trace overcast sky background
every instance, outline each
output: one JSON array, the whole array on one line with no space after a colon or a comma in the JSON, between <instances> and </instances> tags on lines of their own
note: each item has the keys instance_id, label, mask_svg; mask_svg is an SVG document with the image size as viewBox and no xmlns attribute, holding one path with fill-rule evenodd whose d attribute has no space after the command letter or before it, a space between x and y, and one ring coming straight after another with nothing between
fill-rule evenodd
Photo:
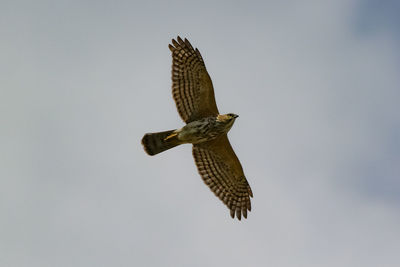
<instances>
[{"instance_id":1,"label":"overcast sky background","mask_svg":"<svg viewBox=\"0 0 400 267\"><path fill-rule=\"evenodd\" d=\"M2 1L0 11L0 117L1 121L0 178L0 265L9 267L100 266L333 266L399 266L400 258L400 36L399 1L146 1ZM172 99L170 74L171 58L167 43L178 34L189 39L201 51L214 84L217 102L221 113L233 112L241 115L228 135L254 192L253 209L247 220L232 220L227 209L203 183L195 168L189 144L153 157L145 154L140 143L143 133L177 128L183 126Z\"/></svg>"}]
</instances>

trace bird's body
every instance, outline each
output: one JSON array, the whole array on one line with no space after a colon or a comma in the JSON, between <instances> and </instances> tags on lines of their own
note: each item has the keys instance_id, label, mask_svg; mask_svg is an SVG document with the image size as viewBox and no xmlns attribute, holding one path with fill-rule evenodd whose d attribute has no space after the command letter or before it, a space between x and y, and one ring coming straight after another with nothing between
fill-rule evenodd
<instances>
[{"instance_id":1,"label":"bird's body","mask_svg":"<svg viewBox=\"0 0 400 267\"><path fill-rule=\"evenodd\" d=\"M189 123L182 128L177 131L177 138L181 141L185 143L189 143L196 144L212 140L219 136L228 132L231 128L237 115L230 115L226 114L226 117L221 116L213 117L209 117L194 121Z\"/></svg>"},{"instance_id":2,"label":"bird's body","mask_svg":"<svg viewBox=\"0 0 400 267\"><path fill-rule=\"evenodd\" d=\"M173 97L176 103L178 111L182 118L187 123L183 128L161 132L145 134L142 141L145 151L150 155L154 155L182 144L193 144L193 154L198 170L204 181L210 188L230 209L232 218L236 215L240 221L242 213L245 218L251 209L250 199L253 195L249 185L244 175L242 167L229 142L227 135L238 115L231 113L220 115L216 106L212 82L207 72L199 50L193 48L187 39L183 40L178 36L177 41L172 40L173 45L169 45L173 58L172 74L173 86Z\"/></svg>"},{"instance_id":3,"label":"bird's body","mask_svg":"<svg viewBox=\"0 0 400 267\"><path fill-rule=\"evenodd\" d=\"M238 115L230 113L224 115L212 116L190 122L180 129L157 133L148 133L143 137L142 142L144 145L146 152L151 155L154 155L166 151L162 148L171 148L181 144L198 144L213 140L229 131Z\"/></svg>"}]
</instances>

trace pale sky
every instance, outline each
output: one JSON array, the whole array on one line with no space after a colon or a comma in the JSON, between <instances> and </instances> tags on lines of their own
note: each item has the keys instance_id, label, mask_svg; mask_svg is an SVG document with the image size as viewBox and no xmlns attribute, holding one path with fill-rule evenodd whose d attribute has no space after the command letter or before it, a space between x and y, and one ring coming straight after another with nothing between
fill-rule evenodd
<instances>
[{"instance_id":1,"label":"pale sky","mask_svg":"<svg viewBox=\"0 0 400 267\"><path fill-rule=\"evenodd\" d=\"M23 1L2 1L0 11L0 135L0 266L15 267L161 266L350 267L397 267L400 261L400 74L399 1L145 1ZM167 44L178 35L188 38L201 51L214 86L220 112L240 114L229 135L253 191L252 210L247 220L232 220L227 209L204 184L196 170L189 145L179 147L153 157L146 155L140 143L143 133L183 127L171 95L171 56Z\"/></svg>"}]
</instances>

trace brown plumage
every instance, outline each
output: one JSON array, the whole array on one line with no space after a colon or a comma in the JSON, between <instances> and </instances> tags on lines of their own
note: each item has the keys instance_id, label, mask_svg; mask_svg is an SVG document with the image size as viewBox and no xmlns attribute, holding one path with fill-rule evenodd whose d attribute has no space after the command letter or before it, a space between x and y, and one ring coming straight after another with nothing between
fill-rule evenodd
<instances>
[{"instance_id":1,"label":"brown plumage","mask_svg":"<svg viewBox=\"0 0 400 267\"><path fill-rule=\"evenodd\" d=\"M231 146L226 134L225 134L215 139L204 143L193 145L193 155L199 172L203 180L210 188L219 199L223 201L231 211L231 216L234 217L235 212L238 219L241 220L241 213L247 219L247 210L250 211L251 207L250 197L253 197L251 189L245 177L240 163L236 155Z\"/></svg>"},{"instance_id":2,"label":"brown plumage","mask_svg":"<svg viewBox=\"0 0 400 267\"><path fill-rule=\"evenodd\" d=\"M193 154L197 168L204 182L225 205L229 208L232 218L236 217L240 220L242 216L247 218L247 211L251 210L250 197L254 197L246 179L241 165L227 137L227 133L238 116L231 113L220 116L216 104L212 82L208 74L202 57L198 49L194 49L187 39L183 40L178 36L169 46L172 53L172 91L179 115L188 124L180 129L157 133L148 133L143 137L142 142L146 152L151 156L181 144L188 143L193 143Z\"/></svg>"},{"instance_id":3,"label":"brown plumage","mask_svg":"<svg viewBox=\"0 0 400 267\"><path fill-rule=\"evenodd\" d=\"M179 140L177 140L176 136L169 136L176 130L169 130L171 131L167 131L155 133L146 133L142 139L142 143L144 147L146 152L150 155L155 155L164 151L172 148L180 144Z\"/></svg>"},{"instance_id":4,"label":"brown plumage","mask_svg":"<svg viewBox=\"0 0 400 267\"><path fill-rule=\"evenodd\" d=\"M169 47L172 53L172 92L179 114L186 123L209 116L215 116L219 114L216 104L214 95L214 91L211 79L207 71L202 57L198 49L194 49L187 39L183 40L178 36L177 41L173 40Z\"/></svg>"}]
</instances>

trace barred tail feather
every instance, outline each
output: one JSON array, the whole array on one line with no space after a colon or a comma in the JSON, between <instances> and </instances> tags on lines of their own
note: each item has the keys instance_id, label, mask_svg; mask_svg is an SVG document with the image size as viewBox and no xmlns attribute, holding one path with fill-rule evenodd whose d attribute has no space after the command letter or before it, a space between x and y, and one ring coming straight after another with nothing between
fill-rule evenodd
<instances>
[{"instance_id":1,"label":"barred tail feather","mask_svg":"<svg viewBox=\"0 0 400 267\"><path fill-rule=\"evenodd\" d=\"M149 133L145 134L141 141L147 154L151 155L155 155L164 151L172 148L180 144L180 143L176 136L171 137L170 135L176 130L172 130L168 131L155 133Z\"/></svg>"}]
</instances>

